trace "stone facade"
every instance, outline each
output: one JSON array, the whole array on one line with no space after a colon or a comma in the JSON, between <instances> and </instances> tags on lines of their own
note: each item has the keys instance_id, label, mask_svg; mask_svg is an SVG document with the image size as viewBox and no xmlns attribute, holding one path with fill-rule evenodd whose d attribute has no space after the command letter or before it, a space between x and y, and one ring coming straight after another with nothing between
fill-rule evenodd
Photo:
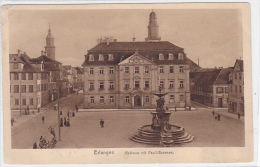
<instances>
[{"instance_id":1,"label":"stone facade","mask_svg":"<svg viewBox=\"0 0 260 167\"><path fill-rule=\"evenodd\" d=\"M228 104L229 104L228 111L232 113L239 113L242 115L244 115L244 80L243 65L243 61L241 60L236 60L236 62L234 66L234 68L230 75L230 78L232 78L232 80L229 85Z\"/></svg>"}]
</instances>

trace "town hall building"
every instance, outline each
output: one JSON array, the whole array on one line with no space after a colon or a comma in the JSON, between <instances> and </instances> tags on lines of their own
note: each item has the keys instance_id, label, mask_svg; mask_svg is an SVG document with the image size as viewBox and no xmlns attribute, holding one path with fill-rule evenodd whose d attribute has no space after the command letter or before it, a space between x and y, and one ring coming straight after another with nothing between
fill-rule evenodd
<instances>
[{"instance_id":1,"label":"town hall building","mask_svg":"<svg viewBox=\"0 0 260 167\"><path fill-rule=\"evenodd\" d=\"M189 76L190 68L199 68L199 66L187 58L183 48L177 46L167 41L161 41L159 34L159 29L155 12L151 12L148 28L148 36L144 41L140 41L122 42L109 38L105 40L101 40L99 44L89 50L82 65L84 68L84 108L155 108L157 97L153 95L159 92L159 86L163 93L168 93L165 97L165 106L169 108L180 107L186 107L190 106L190 87Z\"/></svg>"}]
</instances>

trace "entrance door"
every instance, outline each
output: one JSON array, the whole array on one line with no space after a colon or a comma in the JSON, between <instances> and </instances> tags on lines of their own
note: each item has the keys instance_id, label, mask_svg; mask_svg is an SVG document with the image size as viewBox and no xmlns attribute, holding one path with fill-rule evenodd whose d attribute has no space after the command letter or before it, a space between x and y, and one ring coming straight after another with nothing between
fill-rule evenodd
<instances>
[{"instance_id":1,"label":"entrance door","mask_svg":"<svg viewBox=\"0 0 260 167\"><path fill-rule=\"evenodd\" d=\"M137 94L134 98L134 106L137 107L141 107L141 97L138 95Z\"/></svg>"},{"instance_id":2,"label":"entrance door","mask_svg":"<svg viewBox=\"0 0 260 167\"><path fill-rule=\"evenodd\" d=\"M222 105L222 98L218 98L218 107L220 107L221 109Z\"/></svg>"}]
</instances>

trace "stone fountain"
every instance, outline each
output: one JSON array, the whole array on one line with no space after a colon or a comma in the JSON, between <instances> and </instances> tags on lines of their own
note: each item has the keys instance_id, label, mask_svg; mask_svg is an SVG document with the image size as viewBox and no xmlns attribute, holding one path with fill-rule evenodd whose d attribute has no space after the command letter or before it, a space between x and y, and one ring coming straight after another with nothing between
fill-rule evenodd
<instances>
[{"instance_id":1,"label":"stone fountain","mask_svg":"<svg viewBox=\"0 0 260 167\"><path fill-rule=\"evenodd\" d=\"M185 132L184 128L179 126L173 125L169 123L171 112L169 111L164 109L164 99L163 97L168 93L161 93L161 89L159 86L159 93L154 95L158 97L157 103L157 107L155 112L151 112L152 116L152 124L150 125L145 125L137 130L139 132L130 138L133 141L146 144L161 145L165 145L163 146L169 147L174 144L178 144L191 142L194 138L194 137L189 134Z\"/></svg>"}]
</instances>

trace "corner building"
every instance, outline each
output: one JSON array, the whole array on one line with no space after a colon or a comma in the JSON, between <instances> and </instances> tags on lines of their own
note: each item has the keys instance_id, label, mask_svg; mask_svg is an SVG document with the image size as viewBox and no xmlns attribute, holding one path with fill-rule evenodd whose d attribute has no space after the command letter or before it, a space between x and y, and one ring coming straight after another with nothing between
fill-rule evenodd
<instances>
[{"instance_id":1,"label":"corner building","mask_svg":"<svg viewBox=\"0 0 260 167\"><path fill-rule=\"evenodd\" d=\"M84 108L155 108L157 99L153 94L159 92L159 85L162 89L162 92L166 92L168 93L165 97L165 106L169 108L178 107L185 107L190 105L190 90L189 75L190 69L189 65L191 61L187 58L183 48L181 48L167 41L160 41L158 34L158 26L155 26L156 30L150 30L152 27L148 27L149 32L146 41L140 42L135 41L129 42L118 42L115 40L109 40L101 42L93 48L89 50L82 65L84 68ZM150 17L156 18L154 13L154 14L150 14ZM150 33L155 31L156 35ZM157 38L148 39L154 36Z\"/></svg>"}]
</instances>

